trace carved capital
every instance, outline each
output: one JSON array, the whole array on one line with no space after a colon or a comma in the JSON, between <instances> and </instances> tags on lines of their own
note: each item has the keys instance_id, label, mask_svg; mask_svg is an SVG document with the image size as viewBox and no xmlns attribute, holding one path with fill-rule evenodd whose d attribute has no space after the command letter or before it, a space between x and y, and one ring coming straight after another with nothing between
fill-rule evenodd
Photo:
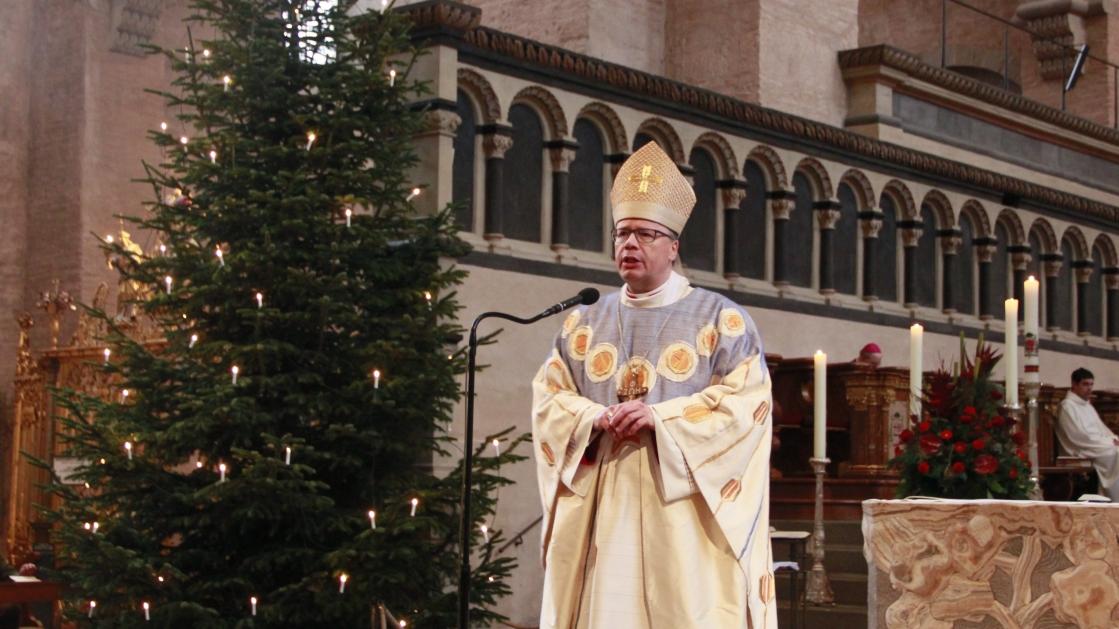
<instances>
[{"instance_id":1,"label":"carved capital","mask_svg":"<svg viewBox=\"0 0 1119 629\"><path fill-rule=\"evenodd\" d=\"M1075 279L1076 283L1089 283L1093 270L1092 266L1084 265L1082 266L1075 266L1074 269Z\"/></svg>"},{"instance_id":2,"label":"carved capital","mask_svg":"<svg viewBox=\"0 0 1119 629\"><path fill-rule=\"evenodd\" d=\"M462 121L461 117L455 112L444 110L434 110L424 113L424 132L428 134L435 133L450 137L454 137Z\"/></svg>"},{"instance_id":3,"label":"carved capital","mask_svg":"<svg viewBox=\"0 0 1119 629\"><path fill-rule=\"evenodd\" d=\"M491 133L483 135L483 148L486 158L492 158L503 159L505 154L513 146L513 140L511 136L497 133Z\"/></svg>"},{"instance_id":4,"label":"carved capital","mask_svg":"<svg viewBox=\"0 0 1119 629\"><path fill-rule=\"evenodd\" d=\"M980 263L991 263L997 250L997 246L992 244L980 244L975 246L975 250L977 258Z\"/></svg>"},{"instance_id":5,"label":"carved capital","mask_svg":"<svg viewBox=\"0 0 1119 629\"><path fill-rule=\"evenodd\" d=\"M950 233L952 234L941 235L941 250L944 255L954 255L958 254L962 241L961 236L957 233Z\"/></svg>"},{"instance_id":6,"label":"carved capital","mask_svg":"<svg viewBox=\"0 0 1119 629\"><path fill-rule=\"evenodd\" d=\"M1016 252L1011 254L1011 263L1014 271L1026 271L1032 260L1032 255L1028 252Z\"/></svg>"},{"instance_id":7,"label":"carved capital","mask_svg":"<svg viewBox=\"0 0 1119 629\"><path fill-rule=\"evenodd\" d=\"M772 214L773 220L789 220L793 207L793 203L791 199L785 198L778 199L770 199L770 209Z\"/></svg>"},{"instance_id":8,"label":"carved capital","mask_svg":"<svg viewBox=\"0 0 1119 629\"><path fill-rule=\"evenodd\" d=\"M1054 277L1058 276L1062 265L1062 260L1058 259L1049 259L1043 261L1043 267L1046 277Z\"/></svg>"},{"instance_id":9,"label":"carved capital","mask_svg":"<svg viewBox=\"0 0 1119 629\"><path fill-rule=\"evenodd\" d=\"M860 228L864 239L876 239L878 236L883 224L883 220L876 218L871 219L860 219Z\"/></svg>"},{"instance_id":10,"label":"carved capital","mask_svg":"<svg viewBox=\"0 0 1119 629\"><path fill-rule=\"evenodd\" d=\"M923 229L919 227L910 227L899 230L904 248L909 248L916 247L923 232Z\"/></svg>"},{"instance_id":11,"label":"carved capital","mask_svg":"<svg viewBox=\"0 0 1119 629\"><path fill-rule=\"evenodd\" d=\"M566 147L552 147L548 148L549 155L553 171L558 172L568 172L571 163L574 159L576 155L576 148Z\"/></svg>"},{"instance_id":12,"label":"carved capital","mask_svg":"<svg viewBox=\"0 0 1119 629\"><path fill-rule=\"evenodd\" d=\"M1116 269L1106 269L1102 270L1104 282L1107 290L1119 290L1119 272L1107 272L1107 271Z\"/></svg>"},{"instance_id":13,"label":"carved capital","mask_svg":"<svg viewBox=\"0 0 1119 629\"><path fill-rule=\"evenodd\" d=\"M839 210L835 209L817 209L815 213L819 229L824 230L833 230L835 227L841 215Z\"/></svg>"},{"instance_id":14,"label":"carved capital","mask_svg":"<svg viewBox=\"0 0 1119 629\"><path fill-rule=\"evenodd\" d=\"M731 187L721 189L725 209L738 209L746 194L745 188Z\"/></svg>"}]
</instances>

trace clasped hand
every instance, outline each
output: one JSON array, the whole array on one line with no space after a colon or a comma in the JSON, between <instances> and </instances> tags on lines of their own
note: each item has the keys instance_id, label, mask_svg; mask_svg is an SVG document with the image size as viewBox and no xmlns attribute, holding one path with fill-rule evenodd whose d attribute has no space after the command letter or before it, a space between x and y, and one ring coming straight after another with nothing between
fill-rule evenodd
<instances>
[{"instance_id":1,"label":"clasped hand","mask_svg":"<svg viewBox=\"0 0 1119 629\"><path fill-rule=\"evenodd\" d=\"M594 428L598 430L609 431L614 438L627 438L637 434L641 430L654 428L652 408L639 400L631 400L606 407L596 419Z\"/></svg>"}]
</instances>

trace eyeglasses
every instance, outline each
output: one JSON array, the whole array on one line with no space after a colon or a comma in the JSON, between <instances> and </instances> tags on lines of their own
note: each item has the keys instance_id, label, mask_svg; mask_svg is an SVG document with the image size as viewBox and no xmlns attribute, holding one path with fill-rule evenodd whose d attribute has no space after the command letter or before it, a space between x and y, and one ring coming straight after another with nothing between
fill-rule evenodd
<instances>
[{"instance_id":1,"label":"eyeglasses","mask_svg":"<svg viewBox=\"0 0 1119 629\"><path fill-rule=\"evenodd\" d=\"M674 236L657 230L644 228L633 229L625 228L619 228L612 230L611 234L615 244L620 245L628 241L631 235L635 236L639 244L647 245L652 243L659 237L665 237L674 240Z\"/></svg>"}]
</instances>

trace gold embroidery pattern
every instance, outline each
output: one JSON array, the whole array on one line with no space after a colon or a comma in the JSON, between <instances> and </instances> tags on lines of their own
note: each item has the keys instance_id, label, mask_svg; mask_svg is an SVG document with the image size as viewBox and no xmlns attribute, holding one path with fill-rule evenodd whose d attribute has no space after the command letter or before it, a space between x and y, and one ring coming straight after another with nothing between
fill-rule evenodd
<instances>
[{"instance_id":1,"label":"gold embroidery pattern","mask_svg":"<svg viewBox=\"0 0 1119 629\"><path fill-rule=\"evenodd\" d=\"M643 387L651 391L655 385L657 380L656 371L651 363L643 357L634 357L619 367L614 377L615 383L617 389L622 389L625 384L626 376L631 372L636 375L636 382L632 383L638 388Z\"/></svg>"},{"instance_id":2,"label":"gold embroidery pattern","mask_svg":"<svg viewBox=\"0 0 1119 629\"><path fill-rule=\"evenodd\" d=\"M555 466L555 458L554 453L550 446L546 443L542 443L540 449L545 460L549 466Z\"/></svg>"},{"instance_id":3,"label":"gold embroidery pattern","mask_svg":"<svg viewBox=\"0 0 1119 629\"><path fill-rule=\"evenodd\" d=\"M770 404L767 400L761 402L755 410L753 414L753 418L756 425L763 424L765 421L770 409Z\"/></svg>"},{"instance_id":4,"label":"gold embroidery pattern","mask_svg":"<svg viewBox=\"0 0 1119 629\"><path fill-rule=\"evenodd\" d=\"M562 328L561 337L566 339L576 327L581 318L582 314L582 310L573 310L565 319Z\"/></svg>"},{"instance_id":5,"label":"gold embroidery pattern","mask_svg":"<svg viewBox=\"0 0 1119 629\"><path fill-rule=\"evenodd\" d=\"M568 340L568 346L569 354L576 360L583 361L587 354L588 349L590 346L593 333L589 326L581 326L573 331Z\"/></svg>"},{"instance_id":6,"label":"gold embroidery pattern","mask_svg":"<svg viewBox=\"0 0 1119 629\"><path fill-rule=\"evenodd\" d=\"M568 375L566 367L561 359L555 357L548 362L547 375L548 388L550 392L555 393L562 391L574 391L574 387Z\"/></svg>"},{"instance_id":7,"label":"gold embroidery pattern","mask_svg":"<svg viewBox=\"0 0 1119 629\"><path fill-rule=\"evenodd\" d=\"M732 502L737 498L741 491L741 482L735 479L732 479L725 484L721 490L721 496L724 501L728 502Z\"/></svg>"},{"instance_id":8,"label":"gold embroidery pattern","mask_svg":"<svg viewBox=\"0 0 1119 629\"><path fill-rule=\"evenodd\" d=\"M707 324L698 332L696 342L697 351L700 356L709 357L713 354L718 342L719 334L713 324Z\"/></svg>"},{"instance_id":9,"label":"gold embroidery pattern","mask_svg":"<svg viewBox=\"0 0 1119 629\"><path fill-rule=\"evenodd\" d=\"M685 408L683 412L682 417L686 420L693 423L698 423L705 420L710 419L713 411L704 404L694 404Z\"/></svg>"},{"instance_id":10,"label":"gold embroidery pattern","mask_svg":"<svg viewBox=\"0 0 1119 629\"><path fill-rule=\"evenodd\" d=\"M730 338L742 336L745 332L746 327L744 318L741 312L736 309L730 308L726 308L721 311L719 315L719 325L718 330L721 335Z\"/></svg>"},{"instance_id":11,"label":"gold embroidery pattern","mask_svg":"<svg viewBox=\"0 0 1119 629\"><path fill-rule=\"evenodd\" d=\"M585 368L588 378L595 383L601 383L611 378L616 371L618 362L617 349L609 343L598 343L591 349L585 362Z\"/></svg>"},{"instance_id":12,"label":"gold embroidery pattern","mask_svg":"<svg viewBox=\"0 0 1119 629\"><path fill-rule=\"evenodd\" d=\"M678 341L668 345L661 353L658 359L657 373L662 376L674 382L685 382L695 373L698 362L698 357L694 348L685 342Z\"/></svg>"}]
</instances>

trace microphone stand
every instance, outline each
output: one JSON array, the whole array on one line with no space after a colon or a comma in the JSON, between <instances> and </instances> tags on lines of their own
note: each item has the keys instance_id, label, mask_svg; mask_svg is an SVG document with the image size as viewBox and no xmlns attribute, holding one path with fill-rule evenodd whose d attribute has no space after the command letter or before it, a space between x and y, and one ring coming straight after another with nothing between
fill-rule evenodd
<instances>
[{"instance_id":1,"label":"microphone stand","mask_svg":"<svg viewBox=\"0 0 1119 629\"><path fill-rule=\"evenodd\" d=\"M470 563L471 515L471 502L473 446L475 373L477 342L477 330L481 321L488 318L499 318L523 325L530 324L557 313L549 309L531 318L523 318L500 312L485 312L477 316L472 325L468 342L468 360L466 406L466 418L462 499L462 511L460 535L461 547L461 567L459 589L459 629L468 629L470 608L469 603L471 567Z\"/></svg>"}]
</instances>

